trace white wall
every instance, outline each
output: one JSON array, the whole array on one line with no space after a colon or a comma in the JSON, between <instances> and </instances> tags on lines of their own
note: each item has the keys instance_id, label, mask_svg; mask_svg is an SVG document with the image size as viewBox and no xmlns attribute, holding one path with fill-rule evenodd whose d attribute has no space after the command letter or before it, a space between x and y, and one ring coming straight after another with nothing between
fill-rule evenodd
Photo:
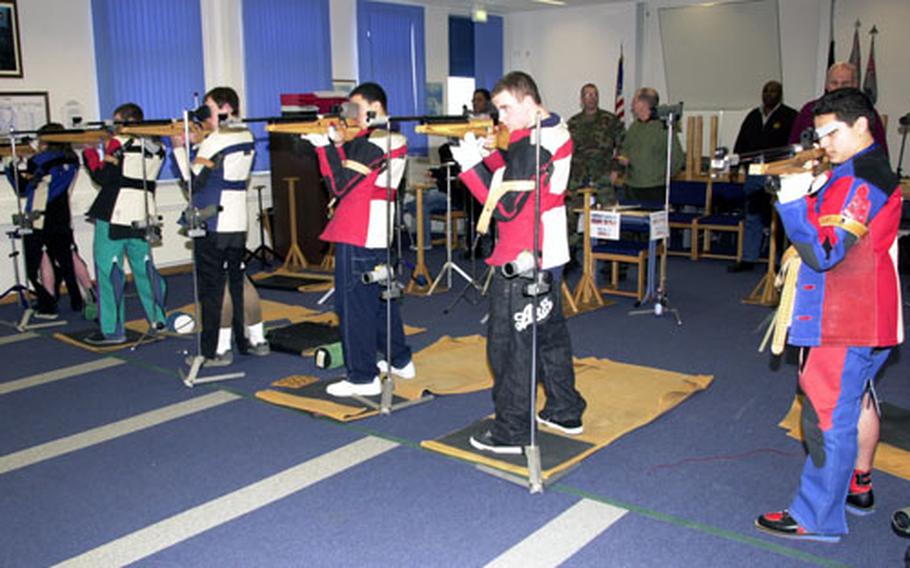
<instances>
[{"instance_id":1,"label":"white wall","mask_svg":"<svg viewBox=\"0 0 910 568\"><path fill-rule=\"evenodd\" d=\"M621 42L625 50L625 97L628 104L635 89L641 86L652 86L665 96L666 86L657 10L662 7L696 4L704 0L645 0L640 2L621 2L557 10L546 9L510 14L506 17L505 70L521 69L532 73L541 88L546 106L567 117L578 110L578 87L589 81L598 84L601 94L601 107L612 108L616 66ZM906 73L906 56L910 51L910 37L903 28L910 19L910 0L838 0L835 4L836 58L845 59L849 56L854 20L862 20L861 38L864 68L868 54L869 40L868 31L874 23L879 30L876 47L879 92L878 111L889 116L888 137L893 166L897 165L900 140L897 130L897 119L910 111L910 73ZM779 5L784 101L797 109L822 93L828 45L830 0L780 0ZM720 144L732 146L742 120L750 108L720 114ZM761 80L755 86L755 105L760 104ZM707 152L707 130L703 148Z\"/></svg>"},{"instance_id":2,"label":"white wall","mask_svg":"<svg viewBox=\"0 0 910 568\"><path fill-rule=\"evenodd\" d=\"M609 110L613 109L616 74L621 44L624 51L624 91L626 100L630 99L636 80L636 10L634 2L621 3L556 10L540 10L507 15L504 37L505 71L521 70L530 74L537 81L545 107L567 119L579 111L579 93L582 85L591 81L599 87L601 107Z\"/></svg>"},{"instance_id":3,"label":"white wall","mask_svg":"<svg viewBox=\"0 0 910 568\"><path fill-rule=\"evenodd\" d=\"M356 0L331 0L330 5L331 33L332 47L332 66L334 79L356 80L358 75L357 38Z\"/></svg>"},{"instance_id":4,"label":"white wall","mask_svg":"<svg viewBox=\"0 0 910 568\"><path fill-rule=\"evenodd\" d=\"M897 131L899 118L910 112L910 67L907 62L910 54L910 36L907 32L907 26L910 21L910 1L906 0L838 0L835 4L835 35L837 59L848 59L852 43L854 24L857 19L861 21L860 36L863 78L869 54L869 31L874 24L879 32L876 41L876 58L878 93L877 109L882 116L888 115L887 135L892 164L896 167L899 157L900 137ZM910 151L906 151L904 157L904 171L908 170Z\"/></svg>"}]
</instances>

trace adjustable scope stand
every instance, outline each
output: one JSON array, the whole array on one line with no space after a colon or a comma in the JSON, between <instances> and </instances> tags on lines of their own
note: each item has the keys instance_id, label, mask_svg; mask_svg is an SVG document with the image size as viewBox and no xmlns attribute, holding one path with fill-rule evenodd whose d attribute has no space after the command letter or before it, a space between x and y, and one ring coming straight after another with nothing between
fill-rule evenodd
<instances>
[{"instance_id":1,"label":"adjustable scope stand","mask_svg":"<svg viewBox=\"0 0 910 568\"><path fill-rule=\"evenodd\" d=\"M537 439L537 421L536 417L538 370L538 319L539 295L547 293L551 284L542 282L539 264L540 258L539 240L541 195L540 174L541 115L538 110L535 119L535 158L534 217L533 242L530 249L532 256L532 283L528 285L527 290L532 299L531 322L531 371L529 379L529 388L530 442L524 449L528 474L527 478L482 465L476 465L477 469L513 483L528 487L530 494L542 493L546 483L553 483L554 478L543 480L540 449Z\"/></svg>"},{"instance_id":2,"label":"adjustable scope stand","mask_svg":"<svg viewBox=\"0 0 910 568\"><path fill-rule=\"evenodd\" d=\"M663 237L662 244L664 251L660 258L660 272L658 288L654 291L653 284L654 274L653 265L659 252L654 240L651 240L649 234L649 259L648 292L646 296L638 305L642 306L651 301L655 302L652 309L631 310L629 315L643 315L652 314L659 317L666 313L672 313L678 326L683 325L677 308L671 306L668 296L667 287L667 252L669 244L669 236ZM673 132L676 115L671 109L667 118L667 149L665 175L665 195L664 212L669 216L669 204Z\"/></svg>"},{"instance_id":3,"label":"adjustable scope stand","mask_svg":"<svg viewBox=\"0 0 910 568\"><path fill-rule=\"evenodd\" d=\"M140 222L132 222L133 229L144 229L144 238L149 246L149 261L154 266L151 253L151 248L162 245L162 216L151 214L149 203L148 180L146 165L146 156L145 137L139 136L142 168L142 183L144 206L144 220ZM130 347L131 352L135 350L150 339L164 329L156 326L155 322L149 322L147 329ZM137 269L131 266L134 271Z\"/></svg>"},{"instance_id":4,"label":"adjustable scope stand","mask_svg":"<svg viewBox=\"0 0 910 568\"><path fill-rule=\"evenodd\" d=\"M433 399L433 395L425 395L417 399L393 404L394 379L392 375L391 336L391 318L392 302L402 297L402 288L400 284L395 278L392 261L392 185L393 179L391 149L392 135L391 124L394 119L386 118L386 151L385 155L386 183L386 267L385 288L381 295L386 304L386 342L385 351L386 371L381 377L381 390L379 404L363 396L355 395L351 397L367 407L378 411L383 415L391 415L393 411L428 402ZM400 235L398 245L400 246Z\"/></svg>"},{"instance_id":5,"label":"adjustable scope stand","mask_svg":"<svg viewBox=\"0 0 910 568\"><path fill-rule=\"evenodd\" d=\"M7 233L11 242L12 251L9 255L13 263L15 284L3 293L0 298L4 297L14 291L18 294L20 305L23 311L16 328L20 332L62 326L68 323L64 320L60 320L34 324L29 322L35 313L28 299L28 286L22 284L19 268L18 259L19 253L16 249L15 241L18 237L23 239L23 262L27 278L28 270L28 258L24 248L25 236L33 233L33 223L37 215L24 213L22 208L16 147L16 137L24 133L15 133L11 130L9 134L12 162L15 198L17 209L17 213L13 220L17 228Z\"/></svg>"},{"instance_id":6,"label":"adjustable scope stand","mask_svg":"<svg viewBox=\"0 0 910 568\"><path fill-rule=\"evenodd\" d=\"M207 376L199 375L206 357L202 356L201 337L201 325L202 317L199 296L199 288L195 252L195 239L205 236L206 230L205 226L201 219L200 211L193 204L193 176L191 154L190 127L190 111L184 109L183 113L184 129L184 141L186 154L188 198L187 216L188 228L187 235L191 240L191 252L193 260L193 286L194 306L196 317L196 323L194 331L196 335L195 348L195 353L188 371L182 367L178 369L181 379L186 386L191 388L197 384L236 379L245 377L245 372L226 373Z\"/></svg>"}]
</instances>

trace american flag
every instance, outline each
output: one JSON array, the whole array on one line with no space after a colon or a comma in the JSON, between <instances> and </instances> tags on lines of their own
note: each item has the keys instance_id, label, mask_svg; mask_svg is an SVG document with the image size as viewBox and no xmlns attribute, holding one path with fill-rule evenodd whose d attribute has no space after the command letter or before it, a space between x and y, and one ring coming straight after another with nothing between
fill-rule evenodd
<instances>
[{"instance_id":1,"label":"american flag","mask_svg":"<svg viewBox=\"0 0 910 568\"><path fill-rule=\"evenodd\" d=\"M621 52L618 64L617 78L616 83L615 96L614 113L620 120L624 120L624 108L623 85L623 58L622 45L621 48Z\"/></svg>"}]
</instances>

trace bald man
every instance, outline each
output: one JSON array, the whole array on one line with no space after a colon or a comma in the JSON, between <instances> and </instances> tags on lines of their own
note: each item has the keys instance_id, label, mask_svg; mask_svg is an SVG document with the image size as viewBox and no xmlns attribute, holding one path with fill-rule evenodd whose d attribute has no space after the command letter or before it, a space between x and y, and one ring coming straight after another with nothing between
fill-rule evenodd
<instances>
[{"instance_id":1,"label":"bald man","mask_svg":"<svg viewBox=\"0 0 910 568\"><path fill-rule=\"evenodd\" d=\"M847 62L836 62L828 70L826 75L825 94L847 87L860 88L858 71L855 66ZM818 99L814 99L806 103L801 109L794 122L789 138L789 144L799 143L802 132L813 125L813 109ZM888 150L885 132L881 118L876 110L875 115L875 123L872 128L873 139L884 151L888 156Z\"/></svg>"}]
</instances>

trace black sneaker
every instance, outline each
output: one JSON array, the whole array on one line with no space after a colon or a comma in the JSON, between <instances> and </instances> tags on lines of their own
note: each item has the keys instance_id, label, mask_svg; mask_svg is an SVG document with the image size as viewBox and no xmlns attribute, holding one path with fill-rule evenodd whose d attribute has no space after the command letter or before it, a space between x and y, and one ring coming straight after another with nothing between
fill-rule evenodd
<instances>
[{"instance_id":1,"label":"black sneaker","mask_svg":"<svg viewBox=\"0 0 910 568\"><path fill-rule=\"evenodd\" d=\"M471 445L478 450L487 451L498 454L520 455L524 452L522 446L500 442L494 439L491 431L487 430L482 433L470 437L469 441Z\"/></svg>"},{"instance_id":2,"label":"black sneaker","mask_svg":"<svg viewBox=\"0 0 910 568\"><path fill-rule=\"evenodd\" d=\"M754 263L749 261L741 261L727 267L726 270L729 273L736 273L743 272L752 271L754 267Z\"/></svg>"},{"instance_id":3,"label":"black sneaker","mask_svg":"<svg viewBox=\"0 0 910 568\"><path fill-rule=\"evenodd\" d=\"M117 345L125 343L127 340L125 336L106 336L102 331L97 331L92 334L84 338L84 342L91 345L100 346Z\"/></svg>"},{"instance_id":4,"label":"black sneaker","mask_svg":"<svg viewBox=\"0 0 910 568\"><path fill-rule=\"evenodd\" d=\"M569 435L578 435L583 433L583 426L580 419L570 420L556 420L542 413L537 415L537 422L547 427L555 429Z\"/></svg>"},{"instance_id":5,"label":"black sneaker","mask_svg":"<svg viewBox=\"0 0 910 568\"><path fill-rule=\"evenodd\" d=\"M825 535L807 531L796 522L789 514L787 510L782 511L767 513L758 517L755 522L755 526L760 530L778 537L800 540L808 540L822 542L835 543L840 541L840 535Z\"/></svg>"},{"instance_id":6,"label":"black sneaker","mask_svg":"<svg viewBox=\"0 0 910 568\"><path fill-rule=\"evenodd\" d=\"M860 516L864 516L869 515L875 512L875 503L871 480L871 472L863 472L854 470L848 495L846 499L846 509L849 513Z\"/></svg>"}]
</instances>

